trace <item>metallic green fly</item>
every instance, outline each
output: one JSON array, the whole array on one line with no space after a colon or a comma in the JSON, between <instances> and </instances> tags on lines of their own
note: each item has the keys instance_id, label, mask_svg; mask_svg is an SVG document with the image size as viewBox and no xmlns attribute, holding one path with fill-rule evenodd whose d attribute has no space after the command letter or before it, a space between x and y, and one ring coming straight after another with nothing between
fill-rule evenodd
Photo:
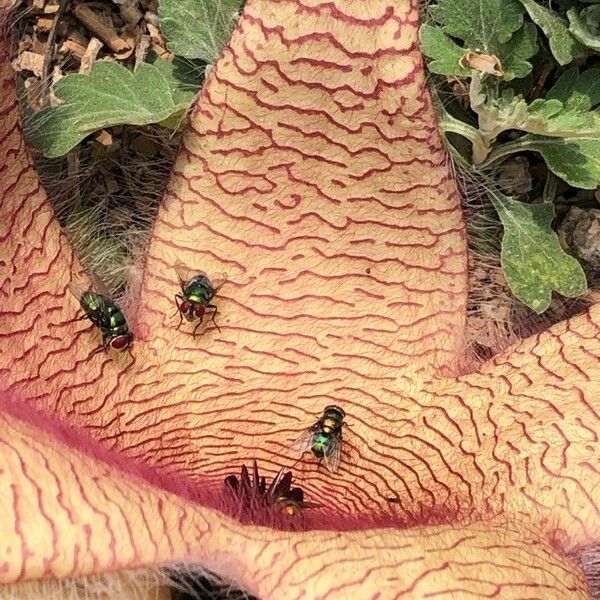
<instances>
[{"instance_id":1,"label":"metallic green fly","mask_svg":"<svg viewBox=\"0 0 600 600\"><path fill-rule=\"evenodd\" d=\"M343 409L335 405L329 405L324 410L322 415L315 424L305 430L292 446L292 449L302 453L309 450L318 458L323 460L330 471L334 472L338 470L341 457L342 437L342 428L345 416Z\"/></svg>"},{"instance_id":2,"label":"metallic green fly","mask_svg":"<svg viewBox=\"0 0 600 600\"><path fill-rule=\"evenodd\" d=\"M105 352L109 349L123 351L129 348L133 341L133 334L122 311L111 297L105 286L99 280L94 280L94 285L97 291L84 287L72 281L69 285L69 289L77 299L85 314L73 321L88 319L100 330L102 337L102 348Z\"/></svg>"},{"instance_id":3,"label":"metallic green fly","mask_svg":"<svg viewBox=\"0 0 600 600\"><path fill-rule=\"evenodd\" d=\"M218 310L216 305L212 304L212 300L227 280L227 275L222 273L209 277L204 271L194 270L181 261L176 261L175 269L182 292L175 295L175 300L180 318L179 327L185 318L189 322L198 321L193 330L194 338L208 309L212 310L211 320L219 331L221 330L215 320Z\"/></svg>"}]
</instances>

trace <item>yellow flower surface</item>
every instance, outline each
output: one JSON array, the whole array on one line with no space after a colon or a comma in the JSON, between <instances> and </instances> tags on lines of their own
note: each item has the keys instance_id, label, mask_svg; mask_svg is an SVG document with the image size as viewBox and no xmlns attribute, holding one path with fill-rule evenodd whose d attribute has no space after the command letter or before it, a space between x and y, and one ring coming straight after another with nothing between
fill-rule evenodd
<instances>
[{"instance_id":1,"label":"yellow flower surface","mask_svg":"<svg viewBox=\"0 0 600 600\"><path fill-rule=\"evenodd\" d=\"M10 64L4 56L0 73L0 368L0 571L0 583L78 576L169 563L194 563L228 578L263 599L406 598L588 598L587 586L578 568L563 553L600 541L600 466L598 462L600 309L596 306L478 366L466 356L467 247L460 201L438 130L417 43L417 3L406 0L249 0L234 36L210 74L193 112L152 234L132 322L136 337L131 354L90 356L100 339L88 321L72 322L81 312L67 284L82 271L53 215L23 142ZM269 477L290 468L309 501L319 503L290 530L241 523L227 514L222 480L255 460ZM186 322L177 330L174 297L180 290L173 266L178 260L206 273L228 273L217 298L219 331L208 323L194 340ZM332 474L307 453L299 463L290 446L330 403L346 410L341 467Z\"/></svg>"}]
</instances>

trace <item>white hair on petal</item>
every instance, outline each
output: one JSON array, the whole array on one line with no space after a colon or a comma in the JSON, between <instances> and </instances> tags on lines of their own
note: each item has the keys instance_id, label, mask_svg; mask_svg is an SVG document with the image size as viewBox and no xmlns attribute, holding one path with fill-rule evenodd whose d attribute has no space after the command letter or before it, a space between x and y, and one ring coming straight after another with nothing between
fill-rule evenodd
<instances>
[{"instance_id":1,"label":"white hair on petal","mask_svg":"<svg viewBox=\"0 0 600 600\"><path fill-rule=\"evenodd\" d=\"M253 600L252 596L240 589L230 582L220 578L196 564L181 564L168 567L127 570L71 579L50 579L0 586L0 600Z\"/></svg>"},{"instance_id":2,"label":"white hair on petal","mask_svg":"<svg viewBox=\"0 0 600 600\"><path fill-rule=\"evenodd\" d=\"M40 580L10 585L0 586L0 600L115 600L119 599L136 600L170 600L169 581L161 569L141 569L137 570L123 571L72 579L54 579Z\"/></svg>"}]
</instances>

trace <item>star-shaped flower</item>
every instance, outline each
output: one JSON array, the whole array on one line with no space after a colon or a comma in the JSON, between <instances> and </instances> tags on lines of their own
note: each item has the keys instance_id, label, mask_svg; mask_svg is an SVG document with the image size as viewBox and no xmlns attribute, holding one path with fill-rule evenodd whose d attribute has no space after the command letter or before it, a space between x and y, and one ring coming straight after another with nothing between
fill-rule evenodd
<instances>
[{"instance_id":1,"label":"star-shaped flower","mask_svg":"<svg viewBox=\"0 0 600 600\"><path fill-rule=\"evenodd\" d=\"M82 271L52 213L24 145L9 64L2 60L0 103L0 341L1 402L0 411L0 582L69 577L142 566L188 562L225 576L262 598L587 598L583 574L563 553L600 540L600 466L598 462L600 307L559 324L481 365L467 364L464 340L467 285L467 248L459 198L438 131L417 46L417 1L250 0L229 45L212 71L196 105L148 246L133 325L137 338L131 355L87 357L100 341L85 323L68 323L80 310L67 285ZM254 459L270 477L296 463L290 443L333 402L347 412L342 464L334 475L308 456L293 467L295 481L323 506L307 515L302 532L244 525L223 513L223 479ZM178 260L208 272L227 271L230 279L219 295L220 331L210 327L195 339L171 317L178 286L173 267Z\"/></svg>"}]
</instances>

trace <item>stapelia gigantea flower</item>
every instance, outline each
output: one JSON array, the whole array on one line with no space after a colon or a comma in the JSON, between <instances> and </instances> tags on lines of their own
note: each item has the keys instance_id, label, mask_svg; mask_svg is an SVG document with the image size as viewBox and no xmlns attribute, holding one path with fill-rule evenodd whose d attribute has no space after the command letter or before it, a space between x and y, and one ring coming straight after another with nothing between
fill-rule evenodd
<instances>
[{"instance_id":1,"label":"stapelia gigantea flower","mask_svg":"<svg viewBox=\"0 0 600 600\"><path fill-rule=\"evenodd\" d=\"M23 142L10 66L3 54L0 95L0 375L0 581L6 584L42 578L62 578L162 564L193 563L227 577L262 598L405 598L480 597L565 599L588 597L582 574L564 553L600 539L600 467L598 463L600 307L562 323L479 366L464 360L467 251L459 199L438 132L417 43L418 9L415 0L249 0L236 32L209 77L192 114L149 244L134 324L136 340L132 354L114 360L101 353L87 360L99 341L85 322L68 323L78 312L67 283L82 271L53 215ZM254 459L269 476L293 466L294 479L318 504L294 531L240 523L223 512L223 480ZM219 298L221 332L211 328L195 340L171 319L177 285L172 266L179 259L207 270L229 272L230 281ZM289 443L331 403L342 405L347 415L343 460L339 472L331 474L307 457L295 466Z\"/></svg>"}]
</instances>

